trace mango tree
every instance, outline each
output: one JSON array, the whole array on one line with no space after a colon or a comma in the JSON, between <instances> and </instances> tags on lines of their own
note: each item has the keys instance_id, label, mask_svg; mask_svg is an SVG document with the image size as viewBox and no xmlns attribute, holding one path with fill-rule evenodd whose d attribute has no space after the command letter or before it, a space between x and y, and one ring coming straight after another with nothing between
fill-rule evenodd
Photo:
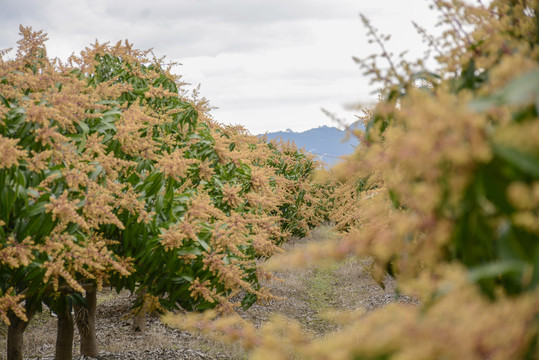
<instances>
[{"instance_id":1,"label":"mango tree","mask_svg":"<svg viewBox=\"0 0 539 360\"><path fill-rule=\"evenodd\" d=\"M0 222L2 282L0 286L3 295L2 318L9 324L8 353L10 359L21 358L22 332L34 312L40 310L43 300L58 314L59 333L71 320L73 292L85 293L85 288L101 287L113 272L126 276L130 270L129 260L113 254L108 247L110 243L98 229L104 224L123 225L114 214L121 208L126 210L137 206L139 200L127 198L119 186L110 186L114 180L99 171L110 159L89 159L81 150L85 148L88 129L84 122L87 111L101 106L94 101L97 97L85 83L70 74L70 70L47 59L43 43L46 36L21 27L22 36L16 59L1 62L0 98L2 113L0 124L0 141L3 157L0 164L1 203ZM70 346L57 348L57 358L71 358Z\"/></svg>"},{"instance_id":2,"label":"mango tree","mask_svg":"<svg viewBox=\"0 0 539 360\"><path fill-rule=\"evenodd\" d=\"M98 352L95 331L96 290L107 284L120 289L139 290L166 308L204 309L216 306L229 311L238 305L229 300L242 293L242 306L249 306L257 299L266 299L269 295L259 284L260 271L255 258L272 255L277 243L286 236L277 224L284 221L282 206L293 198L302 201L304 195L294 195L308 177L288 179L286 168L277 171L267 144L236 127L223 127L208 117L204 101L187 101L180 95L179 82L158 60L145 58L148 53L135 50L127 43L114 46L96 44L65 64L48 59L44 45L45 35L21 26L22 37L16 59L1 62L0 148L5 155L0 161L1 208L0 226L0 264L2 271L0 314L6 323L10 323L8 353L11 359L22 358L22 334L29 319L45 302L58 316L58 339L56 353L58 359L71 358L73 327L71 311L74 306L81 337L81 354L95 356ZM292 180L300 187L290 186Z\"/></svg>"}]
</instances>

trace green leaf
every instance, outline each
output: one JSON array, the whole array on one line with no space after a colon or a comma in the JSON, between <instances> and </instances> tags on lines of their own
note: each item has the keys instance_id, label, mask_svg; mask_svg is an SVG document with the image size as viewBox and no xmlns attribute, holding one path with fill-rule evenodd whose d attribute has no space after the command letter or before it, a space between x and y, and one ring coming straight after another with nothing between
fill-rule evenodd
<instances>
[{"instance_id":1,"label":"green leaf","mask_svg":"<svg viewBox=\"0 0 539 360\"><path fill-rule=\"evenodd\" d=\"M81 121L78 124L77 122L77 126L80 128L83 135L88 135L90 131L89 127L88 126L85 122Z\"/></svg>"},{"instance_id":2,"label":"green leaf","mask_svg":"<svg viewBox=\"0 0 539 360\"><path fill-rule=\"evenodd\" d=\"M525 173L530 174L534 176L539 176L539 156L533 154L525 153L519 150L512 147L497 144L493 144L494 151L497 155L511 163L517 167Z\"/></svg>"},{"instance_id":3,"label":"green leaf","mask_svg":"<svg viewBox=\"0 0 539 360\"><path fill-rule=\"evenodd\" d=\"M29 217L33 217L40 214L43 214L45 208L46 202L39 202L30 206L27 211L27 216Z\"/></svg>"},{"instance_id":4,"label":"green leaf","mask_svg":"<svg viewBox=\"0 0 539 360\"><path fill-rule=\"evenodd\" d=\"M210 247L207 242L199 238L198 241L198 243L202 246L205 251L210 251Z\"/></svg>"},{"instance_id":5,"label":"green leaf","mask_svg":"<svg viewBox=\"0 0 539 360\"><path fill-rule=\"evenodd\" d=\"M525 270L526 264L524 261L508 260L479 266L470 269L468 275L469 280L473 282L477 282L480 280L498 277L506 274L513 273L521 273Z\"/></svg>"},{"instance_id":6,"label":"green leaf","mask_svg":"<svg viewBox=\"0 0 539 360\"><path fill-rule=\"evenodd\" d=\"M202 254L201 250L197 247L193 246L187 246L182 248L178 251L178 255L185 255L189 254L200 255Z\"/></svg>"},{"instance_id":7,"label":"green leaf","mask_svg":"<svg viewBox=\"0 0 539 360\"><path fill-rule=\"evenodd\" d=\"M505 104L510 105L525 105L535 101L536 108L539 108L539 69L531 72L524 74L510 82L505 88L493 95L486 97L473 100L469 105L472 109L478 112L483 112L494 106Z\"/></svg>"},{"instance_id":8,"label":"green leaf","mask_svg":"<svg viewBox=\"0 0 539 360\"><path fill-rule=\"evenodd\" d=\"M519 241L520 239L515 234L509 222L505 221L500 227L500 235L496 242L496 248L498 253L501 260L506 261L529 261L529 255L526 250Z\"/></svg>"},{"instance_id":9,"label":"green leaf","mask_svg":"<svg viewBox=\"0 0 539 360\"><path fill-rule=\"evenodd\" d=\"M193 282L194 281L194 277L190 275L182 274L184 275L180 275L180 277L189 282Z\"/></svg>"},{"instance_id":10,"label":"green leaf","mask_svg":"<svg viewBox=\"0 0 539 360\"><path fill-rule=\"evenodd\" d=\"M535 250L535 254L533 266L533 270L532 277L530 285L529 284L530 289L535 289L539 284L539 246L537 246Z\"/></svg>"},{"instance_id":11,"label":"green leaf","mask_svg":"<svg viewBox=\"0 0 539 360\"><path fill-rule=\"evenodd\" d=\"M539 94L539 69L525 74L512 81L503 89L502 96L504 103L515 105L522 105L527 104L536 99Z\"/></svg>"}]
</instances>

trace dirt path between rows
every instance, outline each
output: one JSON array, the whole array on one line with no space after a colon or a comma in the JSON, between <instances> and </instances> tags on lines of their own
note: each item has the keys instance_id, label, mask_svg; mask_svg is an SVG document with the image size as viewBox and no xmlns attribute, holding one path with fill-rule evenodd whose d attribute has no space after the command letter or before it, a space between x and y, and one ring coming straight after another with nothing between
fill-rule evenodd
<instances>
[{"instance_id":1,"label":"dirt path between rows","mask_svg":"<svg viewBox=\"0 0 539 360\"><path fill-rule=\"evenodd\" d=\"M336 329L335 325L323 319L322 314L330 310L352 310L363 307L367 312L394 301L394 280L387 278L385 282L385 290L374 281L368 271L369 260L350 258L341 263L331 263L321 268L309 267L278 272L276 274L282 281L272 281L266 284L275 295L286 299L262 305L256 304L246 311L242 311L240 315L258 325L266 321L274 314L279 314L296 320L301 323L305 330L315 336L320 336ZM246 359L249 355L238 345L229 345L191 333L171 328L161 323L158 317L148 317L147 331L143 334L132 332L132 319L130 315L130 306L134 298L129 292L117 294L113 291L105 290L98 294L97 333L100 349L99 359L108 360L149 359ZM45 311L34 318L25 333L25 358L45 360L53 359L56 330L55 318ZM323 226L314 230L310 237L302 239L294 239L283 247L287 251L299 248L310 242L323 240L335 235L331 232L330 227ZM0 330L0 360L8 359L5 353L7 330L4 325ZM78 349L78 334L75 334L74 355L76 359L81 359ZM410 303L414 301L406 296L400 296L398 301Z\"/></svg>"}]
</instances>

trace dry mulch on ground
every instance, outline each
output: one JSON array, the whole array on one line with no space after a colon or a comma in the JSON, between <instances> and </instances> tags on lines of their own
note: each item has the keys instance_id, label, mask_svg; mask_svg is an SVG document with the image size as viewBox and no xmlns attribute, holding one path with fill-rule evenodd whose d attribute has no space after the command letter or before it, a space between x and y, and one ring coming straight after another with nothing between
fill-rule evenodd
<instances>
[{"instance_id":1,"label":"dry mulch on ground","mask_svg":"<svg viewBox=\"0 0 539 360\"><path fill-rule=\"evenodd\" d=\"M368 312L397 300L406 303L417 303L414 299L401 295L396 299L394 293L395 281L386 277L384 290L373 280L368 271L369 261L364 259L350 258L343 262L328 265L322 268L312 267L284 271L275 273L282 281L272 281L265 285L277 296L287 299L282 301L272 301L268 304L256 304L246 311L241 311L240 315L258 325L268 320L275 313L294 319L300 322L306 331L315 336L320 336L336 329L336 325L323 319L320 315L329 310L352 310L361 307ZM145 334L133 332L130 310L134 297L129 292L116 293L110 290L106 290L98 294L97 325L97 334L100 347L99 360L157 359L162 360L175 359L245 359L249 355L238 345L229 345L184 331L173 329L161 323L157 317L149 317ZM46 312L36 315L25 333L25 353L28 359L53 359L56 332L55 317ZM285 250L297 249L312 241L320 241L332 235L329 227L321 227L314 230L311 236L301 240L295 239L284 246ZM0 360L8 358L5 353L7 329L3 325L0 329ZM80 356L78 348L78 333L75 334L74 355L76 359L90 359Z\"/></svg>"}]
</instances>

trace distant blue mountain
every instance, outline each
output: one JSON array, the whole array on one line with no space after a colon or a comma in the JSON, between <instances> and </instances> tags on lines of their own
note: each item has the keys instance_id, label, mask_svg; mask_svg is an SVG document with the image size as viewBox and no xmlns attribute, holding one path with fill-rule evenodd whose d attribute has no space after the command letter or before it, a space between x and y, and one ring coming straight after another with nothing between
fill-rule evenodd
<instances>
[{"instance_id":1,"label":"distant blue mountain","mask_svg":"<svg viewBox=\"0 0 539 360\"><path fill-rule=\"evenodd\" d=\"M284 141L293 141L299 148L304 147L306 151L316 155L330 167L339 161L339 157L353 153L354 149L358 144L357 138L350 136L346 142L343 142L346 136L346 132L335 127L322 126L317 128L312 129L302 132L294 132L290 130L264 134L270 139L275 139L280 138Z\"/></svg>"}]
</instances>

